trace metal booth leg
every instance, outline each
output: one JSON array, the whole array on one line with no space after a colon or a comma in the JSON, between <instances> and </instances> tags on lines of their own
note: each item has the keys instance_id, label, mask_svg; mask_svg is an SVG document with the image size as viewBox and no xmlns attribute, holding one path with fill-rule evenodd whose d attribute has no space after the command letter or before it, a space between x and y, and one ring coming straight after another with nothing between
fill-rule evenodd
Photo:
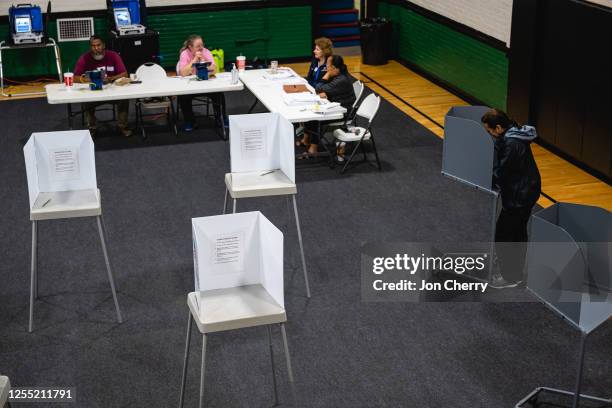
<instances>
[{"instance_id":1,"label":"metal booth leg","mask_svg":"<svg viewBox=\"0 0 612 408\"><path fill-rule=\"evenodd\" d=\"M269 346L271 362L272 376L274 391L274 406L278 405L279 400L278 397L278 391L275 372L276 372L275 365L273 346L272 337L272 333L271 326L269 325L267 326Z\"/></svg>"},{"instance_id":2,"label":"metal booth leg","mask_svg":"<svg viewBox=\"0 0 612 408\"><path fill-rule=\"evenodd\" d=\"M229 193L227 188L226 186L224 198L223 213L221 214L225 214L226 213L228 197L228 193Z\"/></svg>"},{"instance_id":3,"label":"metal booth leg","mask_svg":"<svg viewBox=\"0 0 612 408\"><path fill-rule=\"evenodd\" d=\"M498 193L493 193L492 203L491 226L490 225L491 231L489 269L487 281L490 282L492 281L492 277L494 265L495 255L496 253L495 248L496 224L497 220L498 200Z\"/></svg>"},{"instance_id":4,"label":"metal booth leg","mask_svg":"<svg viewBox=\"0 0 612 408\"><path fill-rule=\"evenodd\" d=\"M532 406L537 399L540 392L545 392L572 397L572 408L579 408L580 399L604 404L600 406L612 406L612 399L608 399L580 393L581 389L584 363L584 358L586 342L588 334L589 333L581 332L581 339L579 348L576 381L575 387L573 392L549 387L539 387L534 390L516 404L514 408L523 408L525 404L530 402Z\"/></svg>"},{"instance_id":5,"label":"metal booth leg","mask_svg":"<svg viewBox=\"0 0 612 408\"><path fill-rule=\"evenodd\" d=\"M117 297L114 279L113 277L111 265L107 250L105 235L103 224L102 216L100 215L96 217L101 243L110 284L116 309L118 322L122 324L122 318Z\"/></svg>"},{"instance_id":6,"label":"metal booth leg","mask_svg":"<svg viewBox=\"0 0 612 408\"><path fill-rule=\"evenodd\" d=\"M584 360L584 356L587 334L582 331L581 336L578 360L577 375L576 379L575 392L572 407L574 408L578 408L579 404L581 387L583 371Z\"/></svg>"},{"instance_id":7,"label":"metal booth leg","mask_svg":"<svg viewBox=\"0 0 612 408\"><path fill-rule=\"evenodd\" d=\"M32 238L31 261L31 278L30 299L29 318L29 322L28 331L31 333L33 329L33 322L34 302L37 295L37 232L37 221L32 221Z\"/></svg>"},{"instance_id":8,"label":"metal booth leg","mask_svg":"<svg viewBox=\"0 0 612 408\"><path fill-rule=\"evenodd\" d=\"M182 374L181 387L179 404L179 408L183 408L184 402L184 395L186 382L186 378L188 366L188 361L190 344L191 334L192 320L191 313L192 312L188 311L188 321L186 338L185 343L184 364Z\"/></svg>"},{"instance_id":9,"label":"metal booth leg","mask_svg":"<svg viewBox=\"0 0 612 408\"><path fill-rule=\"evenodd\" d=\"M237 199L234 198L233 201L233 213L236 213L237 205Z\"/></svg>"},{"instance_id":10,"label":"metal booth leg","mask_svg":"<svg viewBox=\"0 0 612 408\"><path fill-rule=\"evenodd\" d=\"M289 351L287 337L284 323L280 323L281 331L283 342L287 367L289 381L295 405L298 405L293 373L291 361Z\"/></svg>"},{"instance_id":11,"label":"metal booth leg","mask_svg":"<svg viewBox=\"0 0 612 408\"><path fill-rule=\"evenodd\" d=\"M207 338L206 334L202 334L202 346L201 369L200 387L199 400L199 408L203 408L204 398L204 391L205 369L205 364L206 348L206 344Z\"/></svg>"},{"instance_id":12,"label":"metal booth leg","mask_svg":"<svg viewBox=\"0 0 612 408\"><path fill-rule=\"evenodd\" d=\"M302 238L300 225L297 206L295 195L292 195L293 205L296 224L298 236L298 241L299 243L303 270L307 297L310 298L311 296L309 284L306 264Z\"/></svg>"}]
</instances>

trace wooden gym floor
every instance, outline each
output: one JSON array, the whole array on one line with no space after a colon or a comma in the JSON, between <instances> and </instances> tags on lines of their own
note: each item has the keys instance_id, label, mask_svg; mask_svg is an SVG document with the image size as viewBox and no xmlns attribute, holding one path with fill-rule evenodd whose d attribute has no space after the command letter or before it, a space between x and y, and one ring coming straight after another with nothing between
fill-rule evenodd
<instances>
[{"instance_id":1,"label":"wooden gym floor","mask_svg":"<svg viewBox=\"0 0 612 408\"><path fill-rule=\"evenodd\" d=\"M442 138L443 132L444 117L451 106L468 105L468 103L395 61L390 61L387 65L378 66L362 65L360 56L345 56L345 61L351 74L362 81L369 87L388 101L435 134ZM544 193L558 201L586 204L602 207L612 211L612 187L538 145L533 143L532 147L542 178L542 189ZM298 73L306 75L309 63L289 64ZM542 195L538 203L544 207L551 205L551 201ZM409 103L412 107L408 106L398 97ZM382 85L386 90L377 84Z\"/></svg>"},{"instance_id":2,"label":"wooden gym floor","mask_svg":"<svg viewBox=\"0 0 612 408\"><path fill-rule=\"evenodd\" d=\"M451 106L468 105L468 103L424 78L393 60L382 66L361 65L360 56L346 56L345 61L351 74L405 113L439 137L443 137L444 116ZM612 187L538 145L532 144L533 152L542 176L542 189L545 194L558 201L578 203L599 206L612 211ZM43 82L30 84L11 84L10 93L42 91ZM308 63L289 64L298 74L305 75L309 65ZM544 207L551 205L551 201L542 196L538 203ZM0 96L0 101L19 99L20 97L7 98Z\"/></svg>"}]
</instances>

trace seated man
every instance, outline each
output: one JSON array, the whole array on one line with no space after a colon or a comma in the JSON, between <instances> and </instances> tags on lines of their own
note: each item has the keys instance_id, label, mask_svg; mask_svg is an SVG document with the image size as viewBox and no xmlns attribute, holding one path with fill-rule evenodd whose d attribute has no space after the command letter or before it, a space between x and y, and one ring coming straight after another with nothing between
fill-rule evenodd
<instances>
[{"instance_id":1,"label":"seated man","mask_svg":"<svg viewBox=\"0 0 612 408\"><path fill-rule=\"evenodd\" d=\"M106 50L104 41L97 34L90 37L90 51L82 55L78 60L74 69L74 81L83 83L89 82L89 78L85 75L85 72L103 68L106 72L106 77L105 82L111 82L119 78L128 76L127 70L119 55L115 51ZM133 134L128 127L128 120L129 100L121 100L117 101L118 111L118 126L120 133L127 138ZM95 136L96 130L96 126L95 107L108 102L102 103L85 103L84 108L87 125L92 135Z\"/></svg>"}]
</instances>

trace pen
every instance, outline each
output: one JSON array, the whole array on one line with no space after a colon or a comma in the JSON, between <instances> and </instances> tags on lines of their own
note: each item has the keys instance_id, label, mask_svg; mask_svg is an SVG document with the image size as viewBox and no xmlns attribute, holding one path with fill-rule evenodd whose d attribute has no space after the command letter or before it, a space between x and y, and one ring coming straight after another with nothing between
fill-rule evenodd
<instances>
[{"instance_id":1,"label":"pen","mask_svg":"<svg viewBox=\"0 0 612 408\"><path fill-rule=\"evenodd\" d=\"M51 200L52 199L48 199L42 206L41 208L46 206Z\"/></svg>"},{"instance_id":2,"label":"pen","mask_svg":"<svg viewBox=\"0 0 612 408\"><path fill-rule=\"evenodd\" d=\"M271 171L267 171L265 172L260 174L260 176L262 176L275 172L275 170L269 170Z\"/></svg>"}]
</instances>

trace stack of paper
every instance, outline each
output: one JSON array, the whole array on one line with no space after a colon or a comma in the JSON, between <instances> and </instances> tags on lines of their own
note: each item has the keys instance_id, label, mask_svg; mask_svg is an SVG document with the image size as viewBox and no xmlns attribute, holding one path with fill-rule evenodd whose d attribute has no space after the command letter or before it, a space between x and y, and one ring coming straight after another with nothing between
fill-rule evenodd
<instances>
[{"instance_id":1,"label":"stack of paper","mask_svg":"<svg viewBox=\"0 0 612 408\"><path fill-rule=\"evenodd\" d=\"M328 103L323 103L316 105L313 107L313 111L317 112L321 112L324 113L337 111L342 109L341 105L339 103L335 102L326 102Z\"/></svg>"},{"instance_id":2,"label":"stack of paper","mask_svg":"<svg viewBox=\"0 0 612 408\"><path fill-rule=\"evenodd\" d=\"M286 105L291 106L298 106L311 105L320 101L320 97L318 95L307 92L302 92L300 93L283 94L283 99Z\"/></svg>"}]
</instances>

